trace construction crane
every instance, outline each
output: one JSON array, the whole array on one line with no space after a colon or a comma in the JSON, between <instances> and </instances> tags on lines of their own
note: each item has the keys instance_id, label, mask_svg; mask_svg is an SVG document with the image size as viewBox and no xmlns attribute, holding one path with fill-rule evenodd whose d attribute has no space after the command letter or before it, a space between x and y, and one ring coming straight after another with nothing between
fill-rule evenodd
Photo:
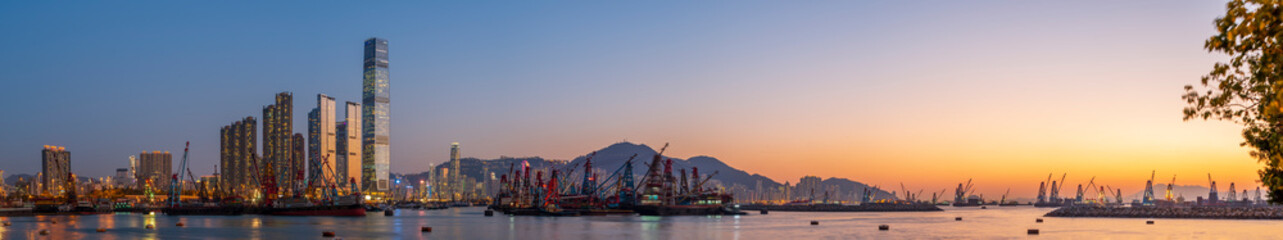
<instances>
[{"instance_id":1,"label":"construction crane","mask_svg":"<svg viewBox=\"0 0 1283 240\"><path fill-rule=\"evenodd\" d=\"M1208 174L1208 178L1210 187L1209 198L1209 202L1215 203L1218 199L1218 194L1216 185L1215 181L1213 181L1211 176L1209 172Z\"/></svg>"},{"instance_id":2,"label":"construction crane","mask_svg":"<svg viewBox=\"0 0 1283 240\"><path fill-rule=\"evenodd\" d=\"M208 199L207 198L206 192L204 187L198 186L196 185L197 181L195 180L194 176L190 170L190 168L187 168L186 171L188 177L190 181L189 182L193 184L193 186L198 188L198 194L199 198L203 201Z\"/></svg>"},{"instance_id":3,"label":"construction crane","mask_svg":"<svg viewBox=\"0 0 1283 240\"><path fill-rule=\"evenodd\" d=\"M938 198L942 196L947 192L947 188L945 189L941 189L943 190L938 193L933 193L932 198L932 204L937 204L938 202Z\"/></svg>"},{"instance_id":4,"label":"construction crane","mask_svg":"<svg viewBox=\"0 0 1283 240\"><path fill-rule=\"evenodd\" d=\"M1062 177L1058 183L1060 184L1058 185L1057 186L1057 182L1052 182L1050 189L1051 189L1049 195L1049 199L1053 201L1060 201L1060 199L1059 194L1061 189L1066 185L1065 180L1067 173L1063 173Z\"/></svg>"},{"instance_id":5,"label":"construction crane","mask_svg":"<svg viewBox=\"0 0 1283 240\"><path fill-rule=\"evenodd\" d=\"M328 154L322 156L321 161L319 166L322 170L320 176L313 176L313 180L308 182L307 189L313 189L315 184L319 184L320 190L317 197L324 196L328 200L333 200L337 198L337 187L336 183L337 179L334 178L336 173L328 166Z\"/></svg>"},{"instance_id":6,"label":"construction crane","mask_svg":"<svg viewBox=\"0 0 1283 240\"><path fill-rule=\"evenodd\" d=\"M1123 202L1121 194L1121 189L1114 189L1110 186L1106 185L1105 188L1107 189L1106 192L1107 195L1112 193L1115 197L1115 199L1118 204L1122 204Z\"/></svg>"},{"instance_id":7,"label":"construction crane","mask_svg":"<svg viewBox=\"0 0 1283 240\"><path fill-rule=\"evenodd\" d=\"M626 180L631 183L632 179L631 177L632 173L628 171L626 176L621 174L625 172L625 170L631 170L631 168L627 168L627 165L631 165L631 161L639 154L633 154L628 160L609 176L598 184L592 192L601 193L608 192L613 189L616 191L620 191L621 189L625 188L624 184ZM613 188L608 186L612 181L616 184ZM615 181L617 176L619 179ZM626 187L631 188L631 185Z\"/></svg>"},{"instance_id":8,"label":"construction crane","mask_svg":"<svg viewBox=\"0 0 1283 240\"><path fill-rule=\"evenodd\" d=\"M959 186L955 192L955 203L962 202L966 201L966 199L973 189L972 180L974 179L970 179L964 184L959 184Z\"/></svg>"},{"instance_id":9,"label":"construction crane","mask_svg":"<svg viewBox=\"0 0 1283 240\"><path fill-rule=\"evenodd\" d=\"M1117 200L1117 203L1122 203L1120 191L1117 195L1115 193L1116 189L1113 189L1112 186L1106 185L1101 187L1100 187L1106 196L1116 196ZM1107 198L1102 198L1102 203L1108 203Z\"/></svg>"},{"instance_id":10,"label":"construction crane","mask_svg":"<svg viewBox=\"0 0 1283 240\"><path fill-rule=\"evenodd\" d=\"M181 170L187 168L188 153L190 144L189 140L185 145L183 157L180 163L179 169L180 169L179 173L172 176L168 202L170 207L176 207L180 204L181 190L181 176L184 172Z\"/></svg>"},{"instance_id":11,"label":"construction crane","mask_svg":"<svg viewBox=\"0 0 1283 240\"><path fill-rule=\"evenodd\" d=\"M1053 173L1049 173L1049 174L1046 180L1041 183L1040 184L1037 195L1037 202L1042 203L1046 201L1047 199L1047 184L1050 184L1051 178L1053 177Z\"/></svg>"},{"instance_id":12,"label":"construction crane","mask_svg":"<svg viewBox=\"0 0 1283 240\"><path fill-rule=\"evenodd\" d=\"M1142 205L1152 205L1154 200L1153 184L1156 172L1156 170L1151 173L1151 177L1146 183L1145 189L1143 193L1142 200Z\"/></svg>"},{"instance_id":13,"label":"construction crane","mask_svg":"<svg viewBox=\"0 0 1283 240\"><path fill-rule=\"evenodd\" d=\"M595 196L596 185L595 178L592 173L592 164L591 160L596 153L596 150L585 157L584 169L581 187L579 191L580 194ZM591 201L596 197L588 199Z\"/></svg>"},{"instance_id":14,"label":"construction crane","mask_svg":"<svg viewBox=\"0 0 1283 240\"><path fill-rule=\"evenodd\" d=\"M265 206L272 206L277 194L274 172L272 168L272 164L269 162L265 162L266 167L260 168L258 165L259 160L257 155L253 155L251 159L251 166L258 175L250 174L255 177L256 182L258 182L264 202Z\"/></svg>"},{"instance_id":15,"label":"construction crane","mask_svg":"<svg viewBox=\"0 0 1283 240\"><path fill-rule=\"evenodd\" d=\"M902 182L900 183L899 183L901 187L901 192L902 190L905 194L905 198L904 199L911 202L913 197L911 192L906 188Z\"/></svg>"},{"instance_id":16,"label":"construction crane","mask_svg":"<svg viewBox=\"0 0 1283 240\"><path fill-rule=\"evenodd\" d=\"M1004 204L1006 204L1006 198L1010 192L1010 188L1008 188L1005 193L1001 196L999 203L999 205Z\"/></svg>"},{"instance_id":17,"label":"construction crane","mask_svg":"<svg viewBox=\"0 0 1283 240\"><path fill-rule=\"evenodd\" d=\"M666 142L663 147L661 147L660 151L655 154L653 158L652 163L646 164L648 167L647 173L643 177L640 182L645 184L652 180L651 177L652 173L658 175L660 170L659 168L661 164L662 156L663 153L670 144Z\"/></svg>"}]
</instances>

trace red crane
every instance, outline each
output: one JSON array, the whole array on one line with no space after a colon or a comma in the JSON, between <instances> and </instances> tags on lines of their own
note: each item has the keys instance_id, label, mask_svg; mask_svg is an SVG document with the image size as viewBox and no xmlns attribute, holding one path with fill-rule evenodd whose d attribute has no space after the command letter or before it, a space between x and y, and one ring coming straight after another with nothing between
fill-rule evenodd
<instances>
[{"instance_id":1,"label":"red crane","mask_svg":"<svg viewBox=\"0 0 1283 240\"><path fill-rule=\"evenodd\" d=\"M259 172L261 176L257 176L259 181L261 191L264 196L264 203L268 206L272 205L277 194L277 190L273 168L270 162L265 163L265 168L260 169L257 164L259 160L257 155L254 155L251 160L251 166L255 172Z\"/></svg>"}]
</instances>

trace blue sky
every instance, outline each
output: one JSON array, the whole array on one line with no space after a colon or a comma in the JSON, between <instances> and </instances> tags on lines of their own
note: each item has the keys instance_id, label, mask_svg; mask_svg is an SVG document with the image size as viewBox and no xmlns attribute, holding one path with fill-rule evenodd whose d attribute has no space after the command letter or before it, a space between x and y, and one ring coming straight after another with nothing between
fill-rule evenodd
<instances>
[{"instance_id":1,"label":"blue sky","mask_svg":"<svg viewBox=\"0 0 1283 240\"><path fill-rule=\"evenodd\" d=\"M106 176L140 151L165 150L180 154L184 141L192 141L192 171L202 175L211 173L217 161L218 128L246 116L259 116L276 91L295 93L295 132L302 132L318 92L342 101L359 101L362 40L375 36L390 39L394 172L418 172L447 159L450 142L462 142L465 157L532 156L569 159L624 139L656 146L671 141L674 156L712 155L747 170L783 180L810 174L889 182L920 170L934 175L910 184L948 186L973 175L1006 173L1011 163L1031 172L1092 169L1091 163L1137 161L1116 176L1143 175L1155 165L1181 161L1189 171L1209 169L1242 182L1251 181L1255 165L1238 146L1238 129L1229 123L1180 121L1181 86L1196 82L1217 58L1201 48L1224 4L1210 1L1049 2L863 1L597 1L507 2L494 1L288 2L63 2L13 1L0 4L0 94L7 131L0 138L0 168L11 174L37 171L40 145L63 145L73 152L73 171L89 176ZM1031 176L994 177L993 181L1014 181ZM896 167L887 161L939 168ZM1094 159L1083 165L1069 159ZM972 173L946 173L962 168Z\"/></svg>"}]
</instances>

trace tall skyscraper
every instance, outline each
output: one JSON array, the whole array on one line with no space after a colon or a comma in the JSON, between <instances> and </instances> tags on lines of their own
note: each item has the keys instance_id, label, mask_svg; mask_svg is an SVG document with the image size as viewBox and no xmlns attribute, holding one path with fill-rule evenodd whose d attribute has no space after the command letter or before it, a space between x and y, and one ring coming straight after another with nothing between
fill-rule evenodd
<instances>
[{"instance_id":1,"label":"tall skyscraper","mask_svg":"<svg viewBox=\"0 0 1283 240\"><path fill-rule=\"evenodd\" d=\"M361 179L362 170L361 157L361 146L362 144L360 134L361 120L360 116L361 112L361 107L358 103L352 102L346 102L345 113L345 120L336 125L336 154L338 157L335 160L339 184L344 185L348 184L351 179ZM360 186L355 187L359 189L350 189L350 191L359 191Z\"/></svg>"},{"instance_id":2,"label":"tall skyscraper","mask_svg":"<svg viewBox=\"0 0 1283 240\"><path fill-rule=\"evenodd\" d=\"M172 155L167 151L163 152L159 151L154 151L150 152L144 152L140 153L139 167L135 178L144 183L139 185L141 190L147 180L151 181L151 185L154 189L167 191L172 181L173 170L172 161Z\"/></svg>"},{"instance_id":3,"label":"tall skyscraper","mask_svg":"<svg viewBox=\"0 0 1283 240\"><path fill-rule=\"evenodd\" d=\"M65 191L64 187L70 173L70 152L65 150L66 147L45 145L42 151L42 169L41 173L43 177L41 180L43 187L41 191L48 194L60 194Z\"/></svg>"},{"instance_id":4,"label":"tall skyscraper","mask_svg":"<svg viewBox=\"0 0 1283 240\"><path fill-rule=\"evenodd\" d=\"M365 41L364 46L362 110L362 137L363 145L362 149L363 181L364 189L382 192L388 190L389 184L390 152L390 96L387 40L378 38L370 38Z\"/></svg>"},{"instance_id":5,"label":"tall skyscraper","mask_svg":"<svg viewBox=\"0 0 1283 240\"><path fill-rule=\"evenodd\" d=\"M240 196L249 196L254 179L259 170L253 168L254 161L257 157L257 133L256 120L252 117L247 117L242 120L224 127L220 130L222 147L220 153L221 157L219 169L221 175L219 179L219 189L233 195Z\"/></svg>"},{"instance_id":6,"label":"tall skyscraper","mask_svg":"<svg viewBox=\"0 0 1283 240\"><path fill-rule=\"evenodd\" d=\"M450 179L451 183L449 183L452 189L452 193L460 193L464 190L463 187L463 179L461 175L460 151L460 147L458 142L453 142L451 147L450 156L450 160L452 163L452 168L450 171Z\"/></svg>"},{"instance_id":7,"label":"tall skyscraper","mask_svg":"<svg viewBox=\"0 0 1283 240\"><path fill-rule=\"evenodd\" d=\"M316 186L320 187L327 186L331 184L330 180L336 180L334 174L336 174L336 147L335 143L336 139L335 118L335 102L334 98L321 94L317 94L317 107L312 110L309 114L309 136L310 166L314 168L311 172L312 176L310 178L320 182Z\"/></svg>"},{"instance_id":8,"label":"tall skyscraper","mask_svg":"<svg viewBox=\"0 0 1283 240\"><path fill-rule=\"evenodd\" d=\"M130 157L129 155L129 170L128 175L132 177L136 175L136 168L137 160L135 155L131 155Z\"/></svg>"},{"instance_id":9,"label":"tall skyscraper","mask_svg":"<svg viewBox=\"0 0 1283 240\"><path fill-rule=\"evenodd\" d=\"M275 104L263 108L263 163L259 168L271 168L274 174L277 187L284 187L277 192L286 195L293 194L287 186L294 186L293 176L295 171L294 167L304 164L292 162L294 156L292 139L293 131L292 125L293 121L292 114L293 107L292 100L292 92L283 92L275 95Z\"/></svg>"}]
</instances>

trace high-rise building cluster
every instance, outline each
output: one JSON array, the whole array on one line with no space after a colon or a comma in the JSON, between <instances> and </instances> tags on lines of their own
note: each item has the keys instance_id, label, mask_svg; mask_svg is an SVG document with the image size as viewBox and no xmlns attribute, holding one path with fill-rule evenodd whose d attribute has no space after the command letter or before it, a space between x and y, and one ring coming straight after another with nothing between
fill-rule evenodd
<instances>
[{"instance_id":1,"label":"high-rise building cluster","mask_svg":"<svg viewBox=\"0 0 1283 240\"><path fill-rule=\"evenodd\" d=\"M227 193L242 196L252 196L262 186L259 177L272 175L280 195L304 195L331 185L337 185L346 194L359 191L379 198L388 188L390 160L389 151L389 83L386 39L371 38L365 42L361 103L349 102L342 106L346 116L340 121L336 116L336 99L325 94L317 94L317 106L307 113L307 134L293 132L293 93L283 92L275 95L275 102L262 109L262 158L257 157L255 120L251 116L220 129L221 142L219 188Z\"/></svg>"},{"instance_id":2,"label":"high-rise building cluster","mask_svg":"<svg viewBox=\"0 0 1283 240\"><path fill-rule=\"evenodd\" d=\"M253 167L258 159L257 147L256 120L251 116L223 127L220 131L220 160L219 169L220 175L218 184L222 190L230 194L242 196L247 196L252 192L251 184L255 184L257 170Z\"/></svg>"},{"instance_id":3,"label":"high-rise building cluster","mask_svg":"<svg viewBox=\"0 0 1283 240\"><path fill-rule=\"evenodd\" d=\"M303 167L302 162L294 163L293 110L293 94L289 92L283 92L275 95L275 104L264 106L262 112L263 126L262 130L263 144L263 159L259 167L266 171L271 171L277 186L293 186L294 175L297 167ZM284 188L280 193L288 195L291 188Z\"/></svg>"}]
</instances>

